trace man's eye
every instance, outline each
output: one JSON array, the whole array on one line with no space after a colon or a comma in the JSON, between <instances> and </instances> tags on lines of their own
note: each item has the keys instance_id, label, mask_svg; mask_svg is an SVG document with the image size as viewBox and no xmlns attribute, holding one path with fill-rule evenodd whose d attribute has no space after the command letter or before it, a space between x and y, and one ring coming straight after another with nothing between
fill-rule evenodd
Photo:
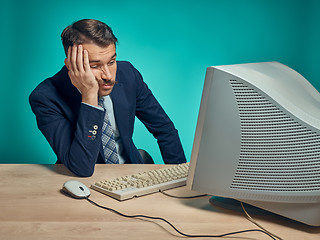
<instances>
[{"instance_id":1,"label":"man's eye","mask_svg":"<svg viewBox=\"0 0 320 240\"><path fill-rule=\"evenodd\" d=\"M114 60L112 61L110 61L108 65L111 65L115 64L116 61Z\"/></svg>"},{"instance_id":2,"label":"man's eye","mask_svg":"<svg viewBox=\"0 0 320 240\"><path fill-rule=\"evenodd\" d=\"M92 66L89 67L96 69L94 68L98 68L98 66L94 65Z\"/></svg>"}]
</instances>

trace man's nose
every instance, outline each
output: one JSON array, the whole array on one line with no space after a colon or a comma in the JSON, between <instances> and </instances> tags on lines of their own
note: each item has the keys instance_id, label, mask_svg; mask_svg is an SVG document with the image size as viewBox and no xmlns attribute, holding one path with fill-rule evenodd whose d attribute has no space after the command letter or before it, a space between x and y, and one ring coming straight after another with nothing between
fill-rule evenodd
<instances>
[{"instance_id":1,"label":"man's nose","mask_svg":"<svg viewBox=\"0 0 320 240\"><path fill-rule=\"evenodd\" d=\"M108 67L109 66L103 66L102 69L101 74L101 78L104 79L111 80L112 78L111 72L110 71Z\"/></svg>"}]
</instances>

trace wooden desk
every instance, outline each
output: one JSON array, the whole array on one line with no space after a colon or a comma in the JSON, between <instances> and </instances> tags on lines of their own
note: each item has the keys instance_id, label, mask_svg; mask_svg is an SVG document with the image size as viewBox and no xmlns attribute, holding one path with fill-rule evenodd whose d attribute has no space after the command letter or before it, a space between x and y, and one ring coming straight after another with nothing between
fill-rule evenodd
<instances>
[{"instance_id":1,"label":"wooden desk","mask_svg":"<svg viewBox=\"0 0 320 240\"><path fill-rule=\"evenodd\" d=\"M126 239L184 239L177 234L166 224L160 221L154 221L124 218L113 213L94 206L87 201L74 199L66 196L60 190L64 182L71 179L77 179L89 186L96 181L125 174L135 173L148 169L163 167L163 165L97 165L94 176L87 178L79 178L74 176L62 165L22 165L0 165L0 239L19 239L45 240L56 239L60 240L67 239ZM210 205L208 197L185 200L171 198L158 193L121 202L108 197L91 189L91 199L104 206L110 207L127 214L142 214L166 218L182 231L191 234L218 234L247 229L256 229L256 227L245 218L243 214ZM269 214L265 216L253 216L256 220L270 231L286 239L306 240L311 239L320 239L320 228L307 226L278 216ZM270 239L266 235L256 232L250 232L223 239ZM175 194L190 194L185 186L178 189L169 190L168 193Z\"/></svg>"}]
</instances>

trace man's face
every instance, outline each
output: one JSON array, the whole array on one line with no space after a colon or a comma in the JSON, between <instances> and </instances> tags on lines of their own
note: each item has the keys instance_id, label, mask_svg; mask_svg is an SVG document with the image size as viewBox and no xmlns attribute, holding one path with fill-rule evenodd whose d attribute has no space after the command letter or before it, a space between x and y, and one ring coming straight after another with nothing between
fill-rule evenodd
<instances>
[{"instance_id":1,"label":"man's face","mask_svg":"<svg viewBox=\"0 0 320 240\"><path fill-rule=\"evenodd\" d=\"M101 96L105 96L109 95L112 91L113 87L115 83L117 67L116 60L116 52L115 45L111 44L106 47L99 47L98 45L89 43L91 44L82 44L83 48L87 50L88 52L90 68L95 77L98 82L99 86L98 95Z\"/></svg>"}]
</instances>

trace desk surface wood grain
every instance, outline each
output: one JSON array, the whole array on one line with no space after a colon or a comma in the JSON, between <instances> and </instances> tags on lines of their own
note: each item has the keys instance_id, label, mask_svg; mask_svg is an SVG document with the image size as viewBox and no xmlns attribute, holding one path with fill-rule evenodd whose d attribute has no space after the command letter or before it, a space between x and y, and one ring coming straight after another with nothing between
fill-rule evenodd
<instances>
[{"instance_id":1,"label":"desk surface wood grain","mask_svg":"<svg viewBox=\"0 0 320 240\"><path fill-rule=\"evenodd\" d=\"M80 178L73 175L63 165L1 164L0 171L0 239L48 240L53 239L65 240L82 239L153 239L185 239L175 232L166 224L158 220L132 219L122 217L112 212L101 209L91 204L86 200L78 200L67 196L61 192L63 183L71 179L79 180L88 186L97 181L105 179L162 167L164 165L97 165L94 175L88 178ZM129 215L141 214L164 218L171 222L181 231L190 234L206 234L213 235L248 229L257 229L257 227L247 220L242 212L237 212L214 206L209 203L209 197L205 197L193 199L176 199L157 193L121 202L106 196L91 189L90 199L104 206L112 208ZM270 231L284 239L295 239L299 240L320 239L320 227L312 227L272 214L267 213L263 215L253 215L252 217ZM250 232L223 238L224 239L271 239L267 236L258 232ZM168 191L168 193L175 195L192 195L186 186Z\"/></svg>"}]
</instances>

